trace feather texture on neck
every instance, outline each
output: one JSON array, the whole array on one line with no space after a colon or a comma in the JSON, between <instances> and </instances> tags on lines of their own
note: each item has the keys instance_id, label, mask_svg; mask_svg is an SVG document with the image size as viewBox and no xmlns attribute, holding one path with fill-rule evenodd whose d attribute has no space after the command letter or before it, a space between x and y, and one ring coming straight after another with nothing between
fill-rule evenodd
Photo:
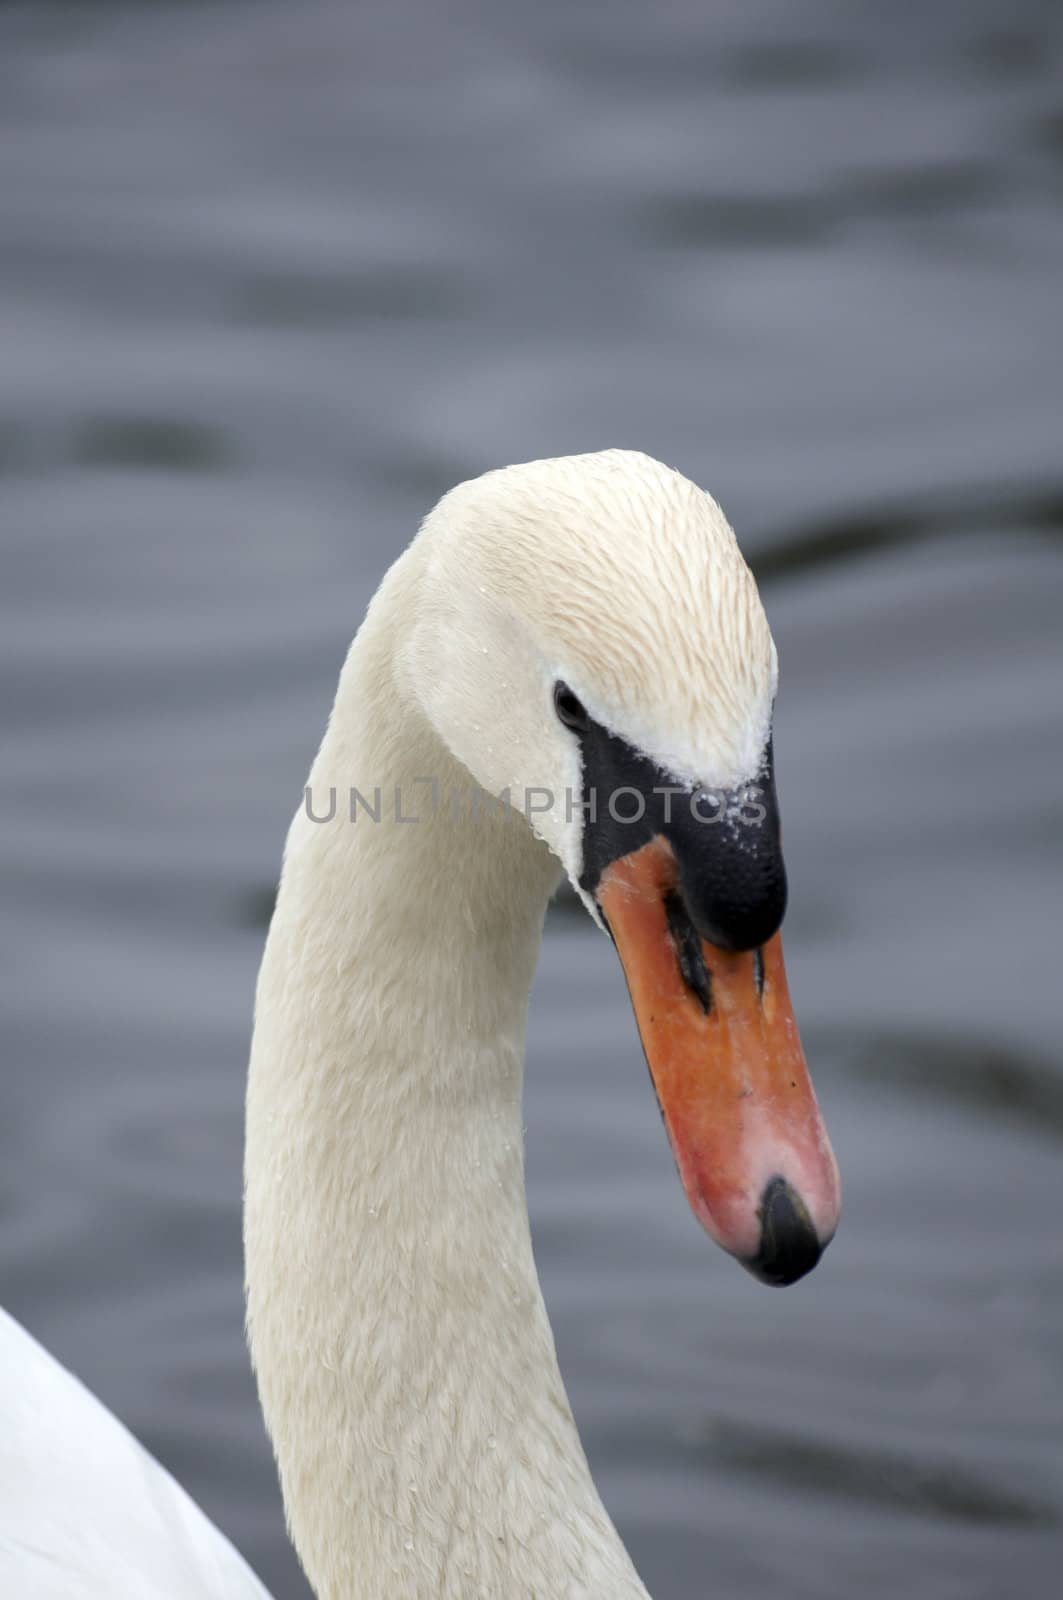
<instances>
[{"instance_id":1,"label":"feather texture on neck","mask_svg":"<svg viewBox=\"0 0 1063 1600\"><path fill-rule=\"evenodd\" d=\"M318 815L335 787L336 817L317 824L301 808L289 835L278 903L260 976L248 1097L245 1226L250 1343L294 1542L320 1600L644 1600L644 1591L593 1486L565 1394L532 1255L523 1178L521 1084L527 999L557 862L516 810L484 811L476 821L447 800L451 787L468 795L472 781L407 694L394 667L401 634L415 603L420 554L416 543L390 572L349 654L329 728L309 779ZM350 787L381 792L380 820L346 811ZM398 785L417 824L398 822L392 798ZM425 778L437 780L440 803L433 808Z\"/></svg>"}]
</instances>

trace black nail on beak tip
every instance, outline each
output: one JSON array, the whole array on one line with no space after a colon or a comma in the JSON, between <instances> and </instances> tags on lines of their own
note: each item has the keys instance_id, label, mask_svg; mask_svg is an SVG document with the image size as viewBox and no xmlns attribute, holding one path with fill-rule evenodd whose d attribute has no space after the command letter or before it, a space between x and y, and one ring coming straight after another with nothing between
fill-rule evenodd
<instances>
[{"instance_id":1,"label":"black nail on beak tip","mask_svg":"<svg viewBox=\"0 0 1063 1600\"><path fill-rule=\"evenodd\" d=\"M757 1256L745 1263L754 1276L772 1286L784 1286L794 1283L813 1269L822 1255L823 1249L803 1202L786 1180L776 1175L765 1187L760 1204L761 1242Z\"/></svg>"}]
</instances>

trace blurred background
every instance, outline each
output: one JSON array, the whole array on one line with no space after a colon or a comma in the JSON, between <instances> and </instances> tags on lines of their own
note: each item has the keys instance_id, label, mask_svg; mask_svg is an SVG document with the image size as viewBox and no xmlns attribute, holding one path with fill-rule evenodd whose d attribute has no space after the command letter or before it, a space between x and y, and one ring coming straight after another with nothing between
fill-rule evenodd
<instances>
[{"instance_id":1,"label":"blurred background","mask_svg":"<svg viewBox=\"0 0 1063 1600\"><path fill-rule=\"evenodd\" d=\"M3 672L0 1203L0 1301L102 1396L232 1536L280 1600L303 1600L243 1346L239 1228L242 1098L254 979L287 824L321 732L342 657L373 588L436 496L455 481L508 461L623 444L658 454L716 493L758 572L783 663L775 742L791 881L790 984L847 1189L842 1232L814 1276L780 1296L749 1280L692 1225L660 1127L617 962L580 912L552 912L533 1006L527 1084L530 1205L541 1273L573 1402L606 1503L659 1598L984 1600L1049 1591L1063 1561L1063 1086L1059 912L1063 788L1063 350L1063 12L1048 0L955 0L914 9L827 0L646 4L89 4L38 3L0 11L0 496Z\"/></svg>"}]
</instances>

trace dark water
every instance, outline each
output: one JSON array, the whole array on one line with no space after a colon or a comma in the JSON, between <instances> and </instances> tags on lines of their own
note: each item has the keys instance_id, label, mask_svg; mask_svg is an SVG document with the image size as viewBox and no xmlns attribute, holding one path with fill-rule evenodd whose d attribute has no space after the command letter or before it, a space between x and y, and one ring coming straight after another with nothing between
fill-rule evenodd
<instances>
[{"instance_id":1,"label":"dark water","mask_svg":"<svg viewBox=\"0 0 1063 1600\"><path fill-rule=\"evenodd\" d=\"M284 829L319 734L343 650L381 573L440 489L505 460L626 443L660 454L715 490L758 564L783 663L776 744L793 896L787 931L791 986L846 1182L844 1228L814 1277L782 1295L757 1287L699 1236L673 1176L612 951L571 913L553 918L533 1006L527 1097L531 1205L541 1271L573 1400L605 1498L659 1598L982 1600L1051 1591L1063 1559L1063 1090L1059 889L1063 799L1063 480L1059 322L1063 261L1063 15L1054 4L958 2L909 11L869 4L430 6L7 6L0 20L0 502L4 555L0 640L6 696L0 800L3 1111L0 1117L0 1299L126 1419L242 1547L281 1600L306 1595L287 1545L242 1343L238 1211L242 1092L252 984Z\"/></svg>"}]
</instances>

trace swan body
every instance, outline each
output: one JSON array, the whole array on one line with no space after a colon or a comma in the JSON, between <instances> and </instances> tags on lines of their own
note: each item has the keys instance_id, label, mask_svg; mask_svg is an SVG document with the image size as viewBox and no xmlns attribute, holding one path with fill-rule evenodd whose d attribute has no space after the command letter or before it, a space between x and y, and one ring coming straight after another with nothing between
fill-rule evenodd
<instances>
[{"instance_id":1,"label":"swan body","mask_svg":"<svg viewBox=\"0 0 1063 1600\"><path fill-rule=\"evenodd\" d=\"M0 1310L0 1370L3 1374L3 1406L0 1418L0 1594L21 1600L269 1600L268 1594L244 1561L169 1475L130 1435L120 1422L8 1315Z\"/></svg>"},{"instance_id":2,"label":"swan body","mask_svg":"<svg viewBox=\"0 0 1063 1600\"><path fill-rule=\"evenodd\" d=\"M683 1182L697 1214L716 1237L768 1281L788 1282L812 1265L837 1220L837 1174L801 1065L785 1067L792 1098L759 1085L775 1045L743 1061L734 1095L703 1087L690 1050L740 1051L737 1017L798 1053L775 946L784 888L771 822L747 837L729 812L704 872L696 830L663 824L636 849L588 815L587 772L598 761L639 782L664 773L678 795L707 784L731 796L768 769L776 655L752 578L716 502L680 475L635 452L611 451L505 469L451 491L386 576L352 645L306 795L289 832L278 899L259 978L247 1102L245 1242L250 1346L294 1541L319 1600L646 1600L646 1592L596 1492L568 1403L532 1255L523 1173L521 1086L526 1011L546 906L563 869L620 950ZM651 997L669 992L666 1018Z\"/></svg>"}]
</instances>

